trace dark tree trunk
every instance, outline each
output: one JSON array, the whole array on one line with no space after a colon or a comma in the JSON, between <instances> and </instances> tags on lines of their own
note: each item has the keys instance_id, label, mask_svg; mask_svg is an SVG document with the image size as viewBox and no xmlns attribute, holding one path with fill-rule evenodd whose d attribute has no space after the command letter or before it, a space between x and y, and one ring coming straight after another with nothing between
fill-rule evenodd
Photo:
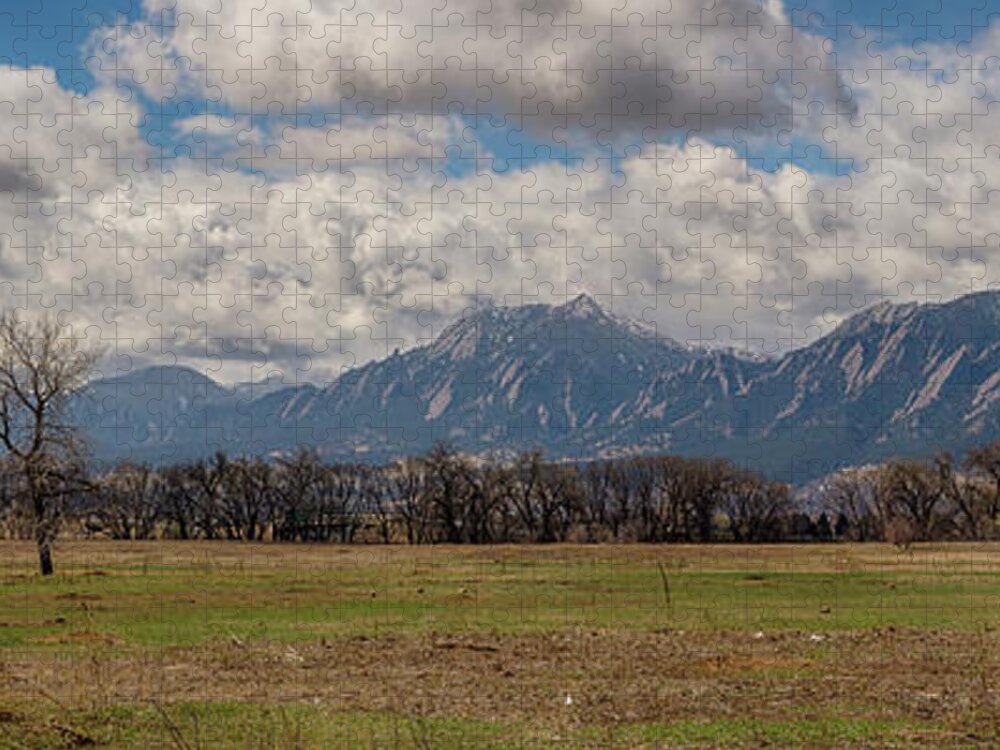
<instances>
[{"instance_id":1,"label":"dark tree trunk","mask_svg":"<svg viewBox=\"0 0 1000 750\"><path fill-rule=\"evenodd\" d=\"M52 559L51 542L48 538L39 538L37 543L39 558L39 568L42 576L51 576L54 572L54 568Z\"/></svg>"},{"instance_id":2,"label":"dark tree trunk","mask_svg":"<svg viewBox=\"0 0 1000 750\"><path fill-rule=\"evenodd\" d=\"M54 534L52 532L51 519L47 518L45 500L36 482L32 481L31 485L32 504L34 513L35 535L39 557L39 568L42 576L51 576L54 572L51 547Z\"/></svg>"}]
</instances>

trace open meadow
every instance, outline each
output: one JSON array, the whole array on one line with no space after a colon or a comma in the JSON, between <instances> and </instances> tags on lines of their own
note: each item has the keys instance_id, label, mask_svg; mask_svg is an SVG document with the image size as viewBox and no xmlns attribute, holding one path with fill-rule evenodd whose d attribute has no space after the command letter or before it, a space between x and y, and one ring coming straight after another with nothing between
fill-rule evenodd
<instances>
[{"instance_id":1,"label":"open meadow","mask_svg":"<svg viewBox=\"0 0 1000 750\"><path fill-rule=\"evenodd\" d=\"M33 545L0 542L0 747L217 748L976 747L997 746L1000 735L1000 544L921 545L905 552L886 545L375 547L189 542L69 542L56 547L57 575L38 577Z\"/></svg>"}]
</instances>

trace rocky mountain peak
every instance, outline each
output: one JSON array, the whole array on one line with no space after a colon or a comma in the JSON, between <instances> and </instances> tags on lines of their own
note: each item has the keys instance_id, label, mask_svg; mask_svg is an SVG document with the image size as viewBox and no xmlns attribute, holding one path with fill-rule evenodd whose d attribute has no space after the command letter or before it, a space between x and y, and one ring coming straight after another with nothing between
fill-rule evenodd
<instances>
[{"instance_id":1,"label":"rocky mountain peak","mask_svg":"<svg viewBox=\"0 0 1000 750\"><path fill-rule=\"evenodd\" d=\"M581 293L569 301L554 308L553 312L567 317L581 319L593 319L605 316L604 310L596 300L591 296L585 293Z\"/></svg>"},{"instance_id":2,"label":"rocky mountain peak","mask_svg":"<svg viewBox=\"0 0 1000 750\"><path fill-rule=\"evenodd\" d=\"M329 459L378 462L425 451L438 440L447 440L466 452L541 449L554 458L587 459L613 453L664 452L723 456L790 482L808 481L841 466L878 461L890 456L925 456L944 449L960 455L967 447L1000 436L1000 291L929 304L881 302L858 312L827 336L775 360L722 349L684 347L659 334L655 327L608 312L591 295L581 294L560 305L487 306L467 311L430 344L351 370L324 388L290 387L258 395L235 389L231 398L204 374L181 367L139 370L94 383L97 395L80 414L98 440L97 456L155 460L198 457L216 450L275 453L313 444Z\"/></svg>"}]
</instances>

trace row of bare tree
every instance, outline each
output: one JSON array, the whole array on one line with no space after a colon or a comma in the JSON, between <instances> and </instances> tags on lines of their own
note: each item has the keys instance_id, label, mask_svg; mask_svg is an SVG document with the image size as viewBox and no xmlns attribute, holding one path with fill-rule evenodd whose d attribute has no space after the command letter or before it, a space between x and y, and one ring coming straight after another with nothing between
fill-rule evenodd
<instances>
[{"instance_id":1,"label":"row of bare tree","mask_svg":"<svg viewBox=\"0 0 1000 750\"><path fill-rule=\"evenodd\" d=\"M29 319L2 312L0 330L0 530L36 540L41 574L53 573L52 545L61 529L130 540L157 537L322 542L383 541L471 543L589 541L696 542L722 541L753 542L812 539L886 540L904 545L923 540L993 538L1000 522L1000 440L969 453L961 465L945 454L930 462L895 460L881 466L840 471L811 492L798 493L724 461L667 456L617 459L580 465L546 462L539 453L525 453L513 461L482 461L439 446L430 453L386 466L328 465L310 450L278 461L225 457L165 468L123 465L96 477L88 467L86 444L69 417L71 400L84 389L103 350L79 338L53 318Z\"/></svg>"},{"instance_id":2,"label":"row of bare tree","mask_svg":"<svg viewBox=\"0 0 1000 750\"><path fill-rule=\"evenodd\" d=\"M729 541L749 543L840 539L908 544L915 541L990 538L997 535L1000 516L1000 441L970 453L961 467L945 455L931 462L893 460L883 465L841 471L811 490L798 492L722 461L665 456L627 458L578 464L547 462L538 452L526 453L511 461L485 461L439 446L427 454L383 466L326 463L311 449L276 461L218 455L212 459L158 469L125 464L101 475L67 483L64 493L49 492L48 521L63 520L65 530L117 539L175 538L305 542L496 543L581 541L698 542ZM29 497L16 470L0 474L0 508L8 508L9 531L31 534L30 507L17 514L20 498Z\"/></svg>"},{"instance_id":3,"label":"row of bare tree","mask_svg":"<svg viewBox=\"0 0 1000 750\"><path fill-rule=\"evenodd\" d=\"M790 488L738 470L723 461L705 461L668 456L597 462L581 466L544 461L540 453L526 453L511 462L485 462L439 446L428 454L382 467L326 463L308 449L282 460L231 459L220 453L212 459L161 469L125 464L99 476L79 480L49 502L49 514L71 522L65 527L117 539L171 538L327 542L365 541L468 544L616 540L654 542L706 542L723 538L749 542L776 541L787 537L792 507ZM9 471L0 485L0 503L15 512L24 493L17 472ZM12 512L9 528L26 534L32 514Z\"/></svg>"},{"instance_id":4,"label":"row of bare tree","mask_svg":"<svg viewBox=\"0 0 1000 750\"><path fill-rule=\"evenodd\" d=\"M606 540L700 542L725 539L748 542L778 541L789 536L793 505L789 486L767 481L722 461L663 456L603 461L582 465L546 462L539 452L526 453L509 462L487 462L455 452L442 445L425 455L379 467L355 464L326 464L310 449L280 460L232 459L220 453L212 459L155 470L149 466L121 465L100 476L83 479L48 505L52 514L75 521L74 528L116 539L180 538L330 542L371 541L421 543L471 543L589 541ZM13 510L23 494L17 471L6 473L0 497Z\"/></svg>"},{"instance_id":5,"label":"row of bare tree","mask_svg":"<svg viewBox=\"0 0 1000 750\"><path fill-rule=\"evenodd\" d=\"M816 492L823 506L836 512L841 519L844 538L856 541L887 541L902 545L920 541L947 540L981 540L1000 537L1000 440L971 450L960 465L949 454L941 454L931 461L893 460L882 465L842 470L826 479Z\"/></svg>"}]
</instances>

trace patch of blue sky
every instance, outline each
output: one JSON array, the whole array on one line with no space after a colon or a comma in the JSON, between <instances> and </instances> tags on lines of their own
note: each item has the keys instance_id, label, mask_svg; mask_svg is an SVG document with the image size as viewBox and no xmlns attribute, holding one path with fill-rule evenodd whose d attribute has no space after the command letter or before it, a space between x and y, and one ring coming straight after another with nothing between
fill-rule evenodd
<instances>
[{"instance_id":1,"label":"patch of blue sky","mask_svg":"<svg viewBox=\"0 0 1000 750\"><path fill-rule=\"evenodd\" d=\"M137 19L141 13L140 0L21 0L0 5L0 64L16 67L46 67L54 70L60 84L65 88L84 94L94 85L93 75L85 66L82 49L95 29Z\"/></svg>"},{"instance_id":2,"label":"patch of blue sky","mask_svg":"<svg viewBox=\"0 0 1000 750\"><path fill-rule=\"evenodd\" d=\"M95 82L83 59L83 46L98 27L135 21L141 14L140 0L27 0L13 9L0 9L0 62L19 67L45 66L54 69L61 85L85 93ZM944 5L938 0L807 0L789 0L786 6L793 23L837 39L856 38L865 27L877 43L905 44L912 39L963 39L990 21L989 9L977 9L987 0L955 0ZM642 139L638 134L617 137L613 143L596 144L594 139L564 132L558 141L552 133L528 127L514 127L489 115L464 117L466 137L434 158L434 166L452 178L478 171L528 170L538 163L560 163L574 169L596 163L613 170ZM342 120L342 113L313 111L306 106L295 112L278 112L262 103L261 111L253 114L234 112L223 102L186 97L152 101L140 87L131 87L146 113L140 129L152 149L167 158L179 155L210 156L224 147L191 124L201 117L245 118L262 144L279 143L283 127L332 127ZM853 161L828 154L825 146L800 137L785 145L765 137L752 144L723 133L701 135L707 141L730 147L753 168L774 172L788 163L813 173L845 174L853 170ZM249 160L237 160L235 169L256 171ZM677 144L684 136L665 134L660 141ZM151 19L153 26L172 23L172 18Z\"/></svg>"},{"instance_id":3,"label":"patch of blue sky","mask_svg":"<svg viewBox=\"0 0 1000 750\"><path fill-rule=\"evenodd\" d=\"M54 71L57 80L62 87L85 97L96 83L92 70L87 65L86 52L89 39L99 29L107 29L101 34L114 33L116 24L122 27L121 34L129 24L140 20L142 13L141 0L26 0L13 7L0 8L0 65L22 68L48 68ZM205 111L208 105L197 101L165 100L151 100L140 87L129 85L127 73L117 81L127 95L137 97L142 103L145 115L140 127L141 132L151 146L168 154L184 143L186 135L172 124L180 120ZM152 32L157 33L155 26L161 23L171 23L170 19L152 19Z\"/></svg>"},{"instance_id":4,"label":"patch of blue sky","mask_svg":"<svg viewBox=\"0 0 1000 750\"><path fill-rule=\"evenodd\" d=\"M917 45L921 42L957 44L968 41L988 27L1000 14L1000 7L992 0L786 0L785 7L793 25L840 41L868 36L867 41L877 46Z\"/></svg>"},{"instance_id":5,"label":"patch of blue sky","mask_svg":"<svg viewBox=\"0 0 1000 750\"><path fill-rule=\"evenodd\" d=\"M499 127L483 117L466 119L466 132L476 145L450 151L443 171L450 176L460 176L479 169L500 172L511 170L526 170L541 162L563 164L575 170L592 163L603 164L612 170L641 147L650 146L638 136L616 138L614 142L596 146L591 138L571 137L557 142L540 131ZM748 141L726 133L703 133L699 138L716 145L729 147L753 169L775 172L790 164L809 173L844 175L855 169L853 159L831 153L829 146L804 135L795 135L785 144L765 134ZM657 141L663 144L680 145L688 134L678 131L664 134Z\"/></svg>"},{"instance_id":6,"label":"patch of blue sky","mask_svg":"<svg viewBox=\"0 0 1000 750\"><path fill-rule=\"evenodd\" d=\"M449 158L443 169L448 176L459 176L476 170L497 172L520 171L542 162L561 164L569 167L577 168L588 159L594 159L594 149L585 138L568 138L559 141L542 130L529 127L513 127L488 115L463 117L464 132L461 147L449 150Z\"/></svg>"},{"instance_id":7,"label":"patch of blue sky","mask_svg":"<svg viewBox=\"0 0 1000 750\"><path fill-rule=\"evenodd\" d=\"M802 136L795 136L786 145L769 141L762 144L750 144L744 141L727 144L733 147L739 157L745 160L751 169L774 173L789 165L812 174L845 176L856 169L855 160L851 157L831 152L829 144L818 143L815 139Z\"/></svg>"}]
</instances>

